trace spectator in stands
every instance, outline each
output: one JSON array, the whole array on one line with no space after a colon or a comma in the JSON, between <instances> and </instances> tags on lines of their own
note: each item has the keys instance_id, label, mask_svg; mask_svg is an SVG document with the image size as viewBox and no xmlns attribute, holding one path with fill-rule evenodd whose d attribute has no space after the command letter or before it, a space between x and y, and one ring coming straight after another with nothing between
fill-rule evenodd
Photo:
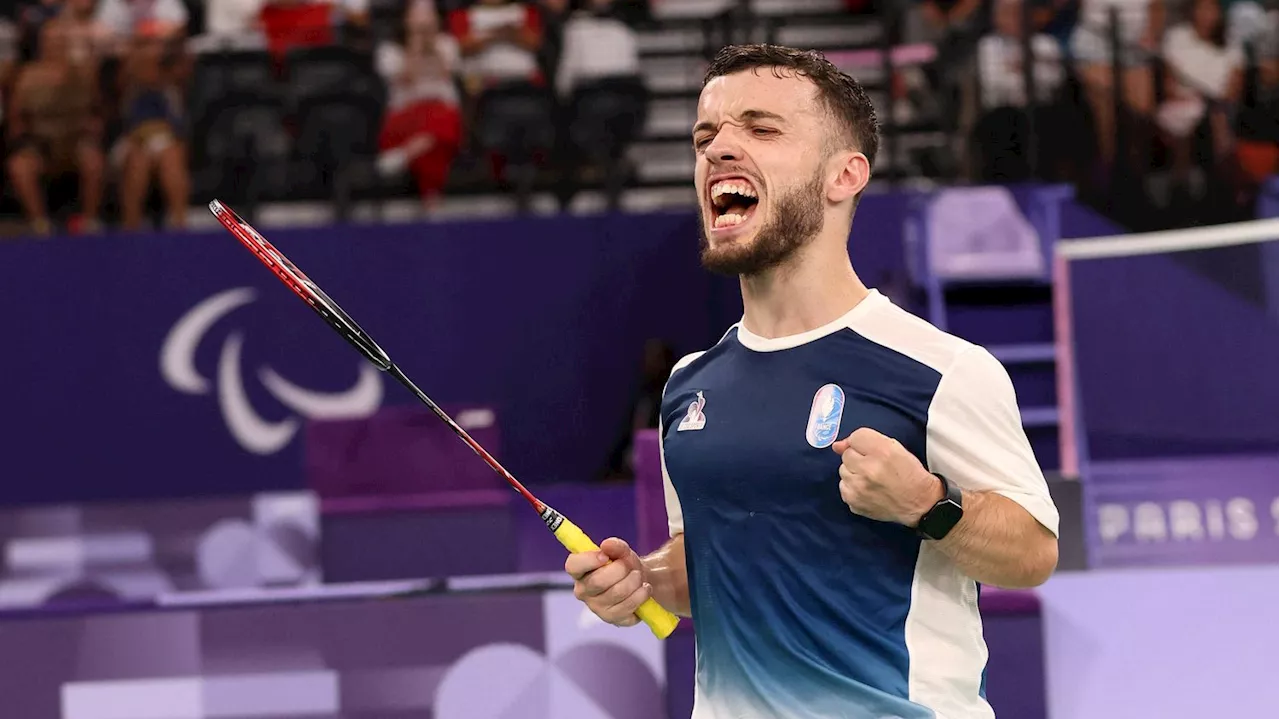
<instances>
[{"instance_id":1,"label":"spectator in stands","mask_svg":"<svg viewBox=\"0 0 1280 719\"><path fill-rule=\"evenodd\" d=\"M614 0L587 0L585 9L572 14L565 26L563 48L556 76L557 89L562 97L569 97L574 90L601 79L628 78L640 84L640 68L639 41L636 32L615 14Z\"/></svg>"},{"instance_id":2,"label":"spectator in stands","mask_svg":"<svg viewBox=\"0 0 1280 719\"><path fill-rule=\"evenodd\" d=\"M543 40L543 29L537 7L530 3L507 0L477 0L475 5L449 13L449 29L459 43L463 59L461 72L465 96L464 116L475 137L477 147L488 160L494 180L514 194L521 210L527 209L539 165L544 162L555 141L553 110L538 56Z\"/></svg>"},{"instance_id":3,"label":"spectator in stands","mask_svg":"<svg viewBox=\"0 0 1280 719\"><path fill-rule=\"evenodd\" d=\"M983 37L978 45L978 73L980 88L981 105L985 110L1000 107L1024 107L1027 103L1025 77L1025 62L1022 54L1023 36L1023 0L996 0L993 10L993 32ZM1063 85L1064 73L1062 51L1052 37L1038 33L1032 36L1030 46L1035 61L1032 68L1034 89L1037 94L1037 101L1042 104L1051 102Z\"/></svg>"},{"instance_id":4,"label":"spectator in stands","mask_svg":"<svg viewBox=\"0 0 1280 719\"><path fill-rule=\"evenodd\" d=\"M396 42L381 43L377 51L377 66L390 91L385 121L379 140L380 151L379 169L386 174L398 173L407 167L414 177L425 208L432 209L441 195L460 144L462 134L458 95L454 80L460 57L457 41L440 31L439 19L433 0L406 0L402 37Z\"/></svg>"},{"instance_id":5,"label":"spectator in stands","mask_svg":"<svg viewBox=\"0 0 1280 719\"><path fill-rule=\"evenodd\" d=\"M1207 121L1211 155L1203 158L1210 166L1219 164L1230 155L1233 143L1228 114L1240 99L1243 89L1243 52L1241 47L1228 45L1222 7L1219 0L1194 0L1188 21L1170 28L1164 42L1164 59L1168 68L1165 100L1159 109L1158 120L1172 151L1174 181L1177 188L1186 191L1194 162L1193 140L1197 130Z\"/></svg>"},{"instance_id":6,"label":"spectator in stands","mask_svg":"<svg viewBox=\"0 0 1280 719\"><path fill-rule=\"evenodd\" d=\"M21 44L20 59L24 61L35 60L39 55L38 46L42 28L45 23L57 17L61 10L65 0L40 0L23 4L18 14L18 26Z\"/></svg>"},{"instance_id":7,"label":"spectator in stands","mask_svg":"<svg viewBox=\"0 0 1280 719\"><path fill-rule=\"evenodd\" d=\"M17 24L7 17L0 16L0 94L8 88L19 58L19 44L20 32ZM3 119L3 102L0 102L0 123Z\"/></svg>"},{"instance_id":8,"label":"spectator in stands","mask_svg":"<svg viewBox=\"0 0 1280 719\"><path fill-rule=\"evenodd\" d=\"M103 129L98 104L98 86L95 66L72 62L68 40L68 23L57 18L45 23L41 31L38 58L21 69L10 99L8 118L8 149L7 168L12 184L33 232L40 235L52 234L52 224L46 207L45 180L70 174L78 175L81 216L77 224L86 233L100 230L99 213L103 189L104 161L101 145Z\"/></svg>"},{"instance_id":9,"label":"spectator in stands","mask_svg":"<svg viewBox=\"0 0 1280 719\"><path fill-rule=\"evenodd\" d=\"M584 8L573 13L564 25L563 50L554 79L565 110L558 128L560 160L565 174L560 184L559 200L563 208L570 202L581 171L596 174L588 180L605 180L611 205L616 210L627 171L623 165L626 147L642 132L648 93L640 73L639 41L636 32L620 18L613 0L586 0Z\"/></svg>"},{"instance_id":10,"label":"spectator in stands","mask_svg":"<svg viewBox=\"0 0 1280 719\"><path fill-rule=\"evenodd\" d=\"M1269 22L1266 9L1256 0L1220 0L1226 28L1226 40L1229 45L1240 46L1275 35L1276 25L1274 21Z\"/></svg>"},{"instance_id":11,"label":"spectator in stands","mask_svg":"<svg viewBox=\"0 0 1280 719\"><path fill-rule=\"evenodd\" d=\"M574 3L569 0L540 0L536 6L539 14L539 25L542 30L542 41L538 54L540 72L547 77L554 77L562 56L565 26L574 9Z\"/></svg>"},{"instance_id":12,"label":"spectator in stands","mask_svg":"<svg viewBox=\"0 0 1280 719\"><path fill-rule=\"evenodd\" d=\"M1028 141L1026 78L1026 63L1023 54L1024 22L1022 0L996 0L993 15L994 31L981 39L978 46L977 72L981 113L974 134L980 158L979 181L988 182L1029 180L1024 143ZM1033 85L1036 96L1035 126L1040 157L1044 162L1044 151L1060 140L1063 134L1057 111L1057 100L1064 81L1064 65L1060 47L1054 37L1037 32L1031 38Z\"/></svg>"},{"instance_id":13,"label":"spectator in stands","mask_svg":"<svg viewBox=\"0 0 1280 719\"><path fill-rule=\"evenodd\" d=\"M99 11L98 0L66 0L58 17L67 22L67 37L70 55L73 62L87 62L96 63L115 50L113 39L114 29L102 20Z\"/></svg>"},{"instance_id":14,"label":"spectator in stands","mask_svg":"<svg viewBox=\"0 0 1280 719\"><path fill-rule=\"evenodd\" d=\"M1245 45L1251 62L1245 74L1243 106L1237 117L1236 157L1245 179L1254 186L1258 186L1280 169L1280 94L1278 90L1278 55L1277 10L1272 0L1272 7L1264 14L1264 19L1259 25L1260 32Z\"/></svg>"},{"instance_id":15,"label":"spectator in stands","mask_svg":"<svg viewBox=\"0 0 1280 719\"><path fill-rule=\"evenodd\" d=\"M542 44L542 29L537 8L530 4L508 0L479 0L472 7L453 11L449 16L450 31L458 41L464 59L462 70L468 94L479 95L486 87L507 82L542 82L537 56Z\"/></svg>"},{"instance_id":16,"label":"spectator in stands","mask_svg":"<svg viewBox=\"0 0 1280 719\"><path fill-rule=\"evenodd\" d=\"M906 6L901 39L908 44L930 44L936 47L936 58L923 67L908 67L901 70L891 79L894 102L892 109L896 123L905 124L917 120L916 114L925 116L946 130L953 131L963 124L962 118L971 117L972 99L964 92L971 84L974 48L989 24L989 8L991 0L897 0L894 4Z\"/></svg>"},{"instance_id":17,"label":"spectator in stands","mask_svg":"<svg viewBox=\"0 0 1280 719\"><path fill-rule=\"evenodd\" d=\"M120 72L122 133L113 152L120 164L119 192L122 228L132 230L142 227L146 202L150 192L152 177L156 178L164 200L167 228L185 229L190 193L190 182L184 133L185 114L182 90L187 70L185 57L180 44L174 41L171 28L161 23L143 22L130 41Z\"/></svg>"},{"instance_id":18,"label":"spectator in stands","mask_svg":"<svg viewBox=\"0 0 1280 719\"><path fill-rule=\"evenodd\" d=\"M1080 0L1036 0L1032 5L1032 11L1037 31L1048 35L1056 39L1064 49L1068 46L1071 34L1079 20Z\"/></svg>"},{"instance_id":19,"label":"spectator in stands","mask_svg":"<svg viewBox=\"0 0 1280 719\"><path fill-rule=\"evenodd\" d=\"M1155 100L1153 61L1159 51L1164 31L1166 9L1164 0L1082 0L1081 21L1071 37L1071 47L1095 122L1100 156L1105 166L1116 158L1116 127L1121 118L1116 118L1113 96L1113 62L1119 63L1122 73L1120 79L1124 107L1138 122L1133 126L1140 130L1153 115ZM1115 29L1119 42L1118 58L1113 56L1111 35L1113 13L1117 23ZM1129 150L1140 149L1141 142L1129 142Z\"/></svg>"}]
</instances>

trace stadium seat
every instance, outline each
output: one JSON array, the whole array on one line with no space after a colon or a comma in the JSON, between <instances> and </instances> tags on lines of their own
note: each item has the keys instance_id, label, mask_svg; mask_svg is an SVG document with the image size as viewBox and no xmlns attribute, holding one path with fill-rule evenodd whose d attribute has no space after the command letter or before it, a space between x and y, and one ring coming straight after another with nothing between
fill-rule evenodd
<instances>
[{"instance_id":1,"label":"stadium seat","mask_svg":"<svg viewBox=\"0 0 1280 719\"><path fill-rule=\"evenodd\" d=\"M475 134L478 146L484 151L498 154L505 159L509 179L513 185L522 208L526 205L536 179L536 160L539 154L550 150L555 142L552 99L546 89L527 82L514 82L495 86L487 90L481 95L477 104Z\"/></svg>"},{"instance_id":2,"label":"stadium seat","mask_svg":"<svg viewBox=\"0 0 1280 719\"><path fill-rule=\"evenodd\" d=\"M278 83L274 66L267 51L236 51L201 54L195 62L191 78L188 109L193 120L198 125L210 106L230 93L245 92L264 93L277 91Z\"/></svg>"},{"instance_id":3,"label":"stadium seat","mask_svg":"<svg viewBox=\"0 0 1280 719\"><path fill-rule=\"evenodd\" d=\"M586 165L602 169L609 206L617 210L627 174L620 165L628 148L643 132L647 115L649 92L639 77L618 77L598 80L576 87L567 107L566 124L560 129L564 133L562 146L569 156L564 158L569 175L562 184L571 193L579 169Z\"/></svg>"},{"instance_id":4,"label":"stadium seat","mask_svg":"<svg viewBox=\"0 0 1280 719\"><path fill-rule=\"evenodd\" d=\"M274 93L241 91L226 95L210 105L200 118L196 127L196 136L204 140L192 146L196 154L193 166L200 169L192 177L195 195L212 196L242 204L246 217L252 218L256 203L262 200L288 196L288 157L292 142L285 128L286 115L282 100Z\"/></svg>"},{"instance_id":5,"label":"stadium seat","mask_svg":"<svg viewBox=\"0 0 1280 719\"><path fill-rule=\"evenodd\" d=\"M285 66L289 95L295 103L306 97L340 90L347 92L368 92L372 87L380 82L374 70L372 54L343 46L334 45L319 47L300 47L289 50L285 57Z\"/></svg>"},{"instance_id":6,"label":"stadium seat","mask_svg":"<svg viewBox=\"0 0 1280 719\"><path fill-rule=\"evenodd\" d=\"M297 107L298 130L293 168L299 175L290 186L307 186L323 192L333 202L339 222L346 220L353 194L378 182L378 174L374 166L377 150L377 138L382 116L383 105L379 98L368 93L335 91L305 96Z\"/></svg>"}]
</instances>

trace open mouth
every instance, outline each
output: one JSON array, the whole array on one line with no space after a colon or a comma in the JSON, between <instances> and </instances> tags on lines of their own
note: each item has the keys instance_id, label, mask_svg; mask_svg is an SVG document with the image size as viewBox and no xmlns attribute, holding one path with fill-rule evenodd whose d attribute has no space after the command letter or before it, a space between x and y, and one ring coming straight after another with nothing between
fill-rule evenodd
<instances>
[{"instance_id":1,"label":"open mouth","mask_svg":"<svg viewBox=\"0 0 1280 719\"><path fill-rule=\"evenodd\" d=\"M725 229L739 226L748 221L753 215L759 202L757 193L754 187L743 178L731 178L713 183L710 188L711 206L714 217L713 226L717 229Z\"/></svg>"}]
</instances>

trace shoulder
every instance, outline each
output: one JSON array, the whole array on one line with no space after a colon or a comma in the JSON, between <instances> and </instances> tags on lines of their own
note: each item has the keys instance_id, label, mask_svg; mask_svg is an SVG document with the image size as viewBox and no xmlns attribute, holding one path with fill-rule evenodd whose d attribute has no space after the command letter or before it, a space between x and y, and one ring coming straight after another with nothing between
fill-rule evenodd
<instances>
[{"instance_id":1,"label":"shoulder","mask_svg":"<svg viewBox=\"0 0 1280 719\"><path fill-rule=\"evenodd\" d=\"M686 355L679 360L674 366L670 375L674 377L676 373L690 366L697 360L706 354L706 350L696 352Z\"/></svg>"},{"instance_id":2,"label":"shoulder","mask_svg":"<svg viewBox=\"0 0 1280 719\"><path fill-rule=\"evenodd\" d=\"M940 329L924 319L894 304L885 296L875 293L867 300L870 304L865 312L859 313L849 321L849 328L866 339L906 357L942 375L947 374L961 357L967 353L981 349L976 345Z\"/></svg>"},{"instance_id":3,"label":"shoulder","mask_svg":"<svg viewBox=\"0 0 1280 719\"><path fill-rule=\"evenodd\" d=\"M695 372L701 366L712 360L716 354L715 350L725 344L725 342L739 325L735 324L728 329L714 345L708 349L687 354L674 364L668 379L668 384L683 378Z\"/></svg>"}]
</instances>

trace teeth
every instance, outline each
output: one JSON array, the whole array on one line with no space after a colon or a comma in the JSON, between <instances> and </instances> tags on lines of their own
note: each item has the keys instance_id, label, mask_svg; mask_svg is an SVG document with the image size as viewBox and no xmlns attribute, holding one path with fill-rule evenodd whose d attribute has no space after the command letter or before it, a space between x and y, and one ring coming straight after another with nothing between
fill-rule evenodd
<instances>
[{"instance_id":1,"label":"teeth","mask_svg":"<svg viewBox=\"0 0 1280 719\"><path fill-rule=\"evenodd\" d=\"M747 183L735 180L726 180L714 184L711 189L711 194L713 199L717 198L724 194L731 193L746 197L756 198L757 194Z\"/></svg>"},{"instance_id":2,"label":"teeth","mask_svg":"<svg viewBox=\"0 0 1280 719\"><path fill-rule=\"evenodd\" d=\"M746 219L744 215L731 213L717 217L715 221L715 227L720 228L736 226L742 223Z\"/></svg>"}]
</instances>

